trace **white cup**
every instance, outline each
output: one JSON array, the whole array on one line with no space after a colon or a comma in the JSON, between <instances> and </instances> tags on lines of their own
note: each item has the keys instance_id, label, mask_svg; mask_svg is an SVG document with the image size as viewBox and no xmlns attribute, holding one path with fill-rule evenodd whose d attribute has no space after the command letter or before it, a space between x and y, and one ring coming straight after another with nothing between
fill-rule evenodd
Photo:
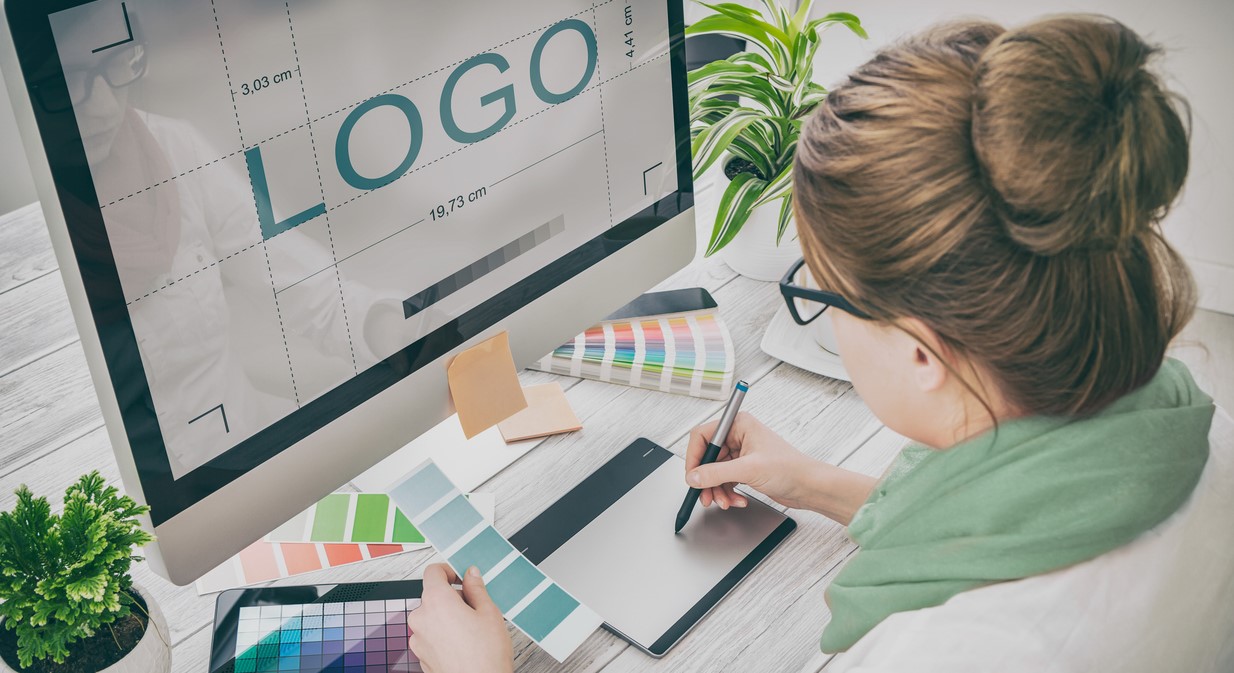
<instances>
[{"instance_id":1,"label":"white cup","mask_svg":"<svg viewBox=\"0 0 1234 673\"><path fill-rule=\"evenodd\" d=\"M835 335L830 312L836 309L830 309L809 324L808 328L814 341L821 347L830 354L839 357L839 349Z\"/></svg>"}]
</instances>

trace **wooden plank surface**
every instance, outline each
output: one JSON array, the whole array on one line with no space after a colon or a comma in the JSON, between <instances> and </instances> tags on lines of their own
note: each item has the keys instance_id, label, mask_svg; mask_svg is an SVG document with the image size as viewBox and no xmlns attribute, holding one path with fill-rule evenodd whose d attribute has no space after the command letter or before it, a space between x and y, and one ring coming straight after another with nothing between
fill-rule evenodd
<instances>
[{"instance_id":1,"label":"wooden plank surface","mask_svg":"<svg viewBox=\"0 0 1234 673\"><path fill-rule=\"evenodd\" d=\"M58 268L44 222L42 212L37 202L0 217L0 294L52 272Z\"/></svg>"},{"instance_id":2,"label":"wooden plank surface","mask_svg":"<svg viewBox=\"0 0 1234 673\"><path fill-rule=\"evenodd\" d=\"M15 486L24 483L58 503L61 492L83 472L97 468L110 482L118 484L118 472L60 282L38 208L28 208L0 218L0 316L6 328L0 343L0 507L11 508ZM774 670L818 671L829 659L817 651L817 636L828 616L821 592L854 548L841 526L810 512L793 512L800 529L664 659L653 660L609 633L598 631L564 664L558 665L519 633L513 634L519 671ZM714 294L733 336L739 375L754 383L745 407L809 454L871 474L879 474L903 441L878 423L849 385L783 365L758 349L764 327L780 304L775 285L737 276L715 259L693 263L659 287L703 286ZM718 414L722 403L525 370L521 375L524 384L560 380L585 429L549 439L478 489L498 496L497 527L508 534L518 529L640 434L681 454L689 428ZM214 596L198 596L192 587L175 587L138 565L134 577L153 594L168 616L175 648L172 669L185 672L206 670ZM415 577L437 556L425 550L297 577L292 583L359 581Z\"/></svg>"},{"instance_id":3,"label":"wooden plank surface","mask_svg":"<svg viewBox=\"0 0 1234 673\"><path fill-rule=\"evenodd\" d=\"M80 344L74 342L0 378L0 474L26 464L101 425L101 414Z\"/></svg>"},{"instance_id":4,"label":"wooden plank surface","mask_svg":"<svg viewBox=\"0 0 1234 673\"><path fill-rule=\"evenodd\" d=\"M78 340L63 282L59 273L48 273L0 294L0 325L4 325L4 337L0 342L0 377L5 375Z\"/></svg>"}]
</instances>

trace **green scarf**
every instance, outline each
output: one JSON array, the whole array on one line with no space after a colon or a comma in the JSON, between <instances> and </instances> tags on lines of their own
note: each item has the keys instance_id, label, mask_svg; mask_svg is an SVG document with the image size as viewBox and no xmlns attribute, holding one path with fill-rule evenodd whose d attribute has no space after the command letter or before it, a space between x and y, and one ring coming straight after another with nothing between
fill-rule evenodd
<instances>
[{"instance_id":1,"label":"green scarf","mask_svg":"<svg viewBox=\"0 0 1234 673\"><path fill-rule=\"evenodd\" d=\"M916 445L907 447L851 522L849 534L861 547L826 592L833 617L822 633L821 647L826 653L846 650L891 614L941 605L954 595L973 588L1045 573L1099 556L1125 544L1169 517L1183 504L1196 486L1208 456L1208 434L1214 409L1211 398L1198 388L1184 364L1167 359L1152 381L1087 419L1032 417L1003 422L997 428L941 452Z\"/></svg>"}]
</instances>

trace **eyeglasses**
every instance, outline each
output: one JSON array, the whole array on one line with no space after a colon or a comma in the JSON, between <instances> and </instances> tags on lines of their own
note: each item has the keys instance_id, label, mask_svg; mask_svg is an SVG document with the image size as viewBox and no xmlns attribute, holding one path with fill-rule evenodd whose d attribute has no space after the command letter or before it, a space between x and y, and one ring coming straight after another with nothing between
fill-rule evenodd
<instances>
[{"instance_id":1,"label":"eyeglasses","mask_svg":"<svg viewBox=\"0 0 1234 673\"><path fill-rule=\"evenodd\" d=\"M807 325L816 319L830 307L838 308L860 319L868 320L873 319L870 315L858 309L840 295L817 288L803 257L793 264L780 281L780 291L788 306L790 314L798 325Z\"/></svg>"},{"instance_id":2,"label":"eyeglasses","mask_svg":"<svg viewBox=\"0 0 1234 673\"><path fill-rule=\"evenodd\" d=\"M31 83L31 89L39 105L48 113L58 113L68 111L92 97L94 84L101 77L113 90L129 86L145 75L147 68L147 58L144 45L134 44L127 48L117 51L92 68L64 71L64 80L68 90L55 86L55 78L47 78Z\"/></svg>"}]
</instances>

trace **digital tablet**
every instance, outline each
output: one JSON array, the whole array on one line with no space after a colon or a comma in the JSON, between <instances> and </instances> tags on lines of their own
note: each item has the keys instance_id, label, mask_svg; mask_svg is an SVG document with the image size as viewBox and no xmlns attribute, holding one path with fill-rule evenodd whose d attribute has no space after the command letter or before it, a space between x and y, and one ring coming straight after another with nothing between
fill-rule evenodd
<instances>
[{"instance_id":1,"label":"digital tablet","mask_svg":"<svg viewBox=\"0 0 1234 673\"><path fill-rule=\"evenodd\" d=\"M752 497L748 507L725 510L696 506L692 518L679 535L673 533L674 521L686 493L683 460L649 440L639 438L509 539L514 546L551 578L605 619L605 627L655 657L662 656L714 607L795 529L795 521Z\"/></svg>"},{"instance_id":2,"label":"digital tablet","mask_svg":"<svg viewBox=\"0 0 1234 673\"><path fill-rule=\"evenodd\" d=\"M225 590L217 597L209 671L216 673L418 673L422 670L408 643L407 612L420 606L421 580Z\"/></svg>"}]
</instances>

